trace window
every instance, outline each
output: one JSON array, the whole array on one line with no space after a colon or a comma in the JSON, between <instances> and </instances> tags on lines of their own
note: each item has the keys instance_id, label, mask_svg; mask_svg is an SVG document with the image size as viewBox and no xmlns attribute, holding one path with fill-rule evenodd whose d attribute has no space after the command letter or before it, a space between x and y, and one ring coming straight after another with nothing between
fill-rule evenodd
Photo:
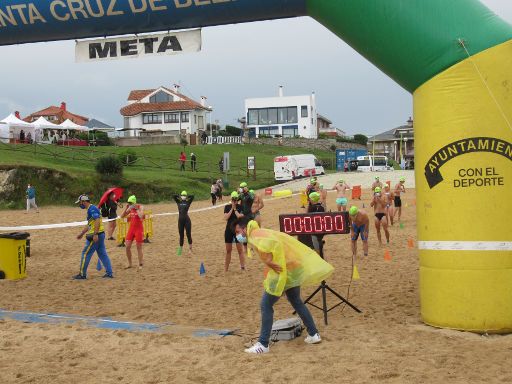
<instances>
[{"instance_id":1,"label":"window","mask_svg":"<svg viewBox=\"0 0 512 384\"><path fill-rule=\"evenodd\" d=\"M277 126L268 126L264 127L260 127L259 130L259 135L264 135L271 136L278 135L279 133L279 127Z\"/></svg>"},{"instance_id":2,"label":"window","mask_svg":"<svg viewBox=\"0 0 512 384\"><path fill-rule=\"evenodd\" d=\"M157 92L157 93L150 97L150 103L155 103L168 102L173 101L173 97L170 95L162 91Z\"/></svg>"},{"instance_id":3,"label":"window","mask_svg":"<svg viewBox=\"0 0 512 384\"><path fill-rule=\"evenodd\" d=\"M299 135L298 132L298 125L293 125L291 126L283 126L282 129L282 133L283 137L294 137Z\"/></svg>"},{"instance_id":4,"label":"window","mask_svg":"<svg viewBox=\"0 0 512 384\"><path fill-rule=\"evenodd\" d=\"M203 130L204 128L204 118L203 116L199 116L198 119L198 129Z\"/></svg>"},{"instance_id":5,"label":"window","mask_svg":"<svg viewBox=\"0 0 512 384\"><path fill-rule=\"evenodd\" d=\"M278 122L278 109L276 108L269 108L268 111L268 123L271 124L277 124Z\"/></svg>"},{"instance_id":6,"label":"window","mask_svg":"<svg viewBox=\"0 0 512 384\"><path fill-rule=\"evenodd\" d=\"M251 138L255 138L256 136L256 128L249 128L248 131L248 136Z\"/></svg>"},{"instance_id":7,"label":"window","mask_svg":"<svg viewBox=\"0 0 512 384\"><path fill-rule=\"evenodd\" d=\"M259 125L265 125L269 123L268 120L268 109L260 109L259 112Z\"/></svg>"},{"instance_id":8,"label":"window","mask_svg":"<svg viewBox=\"0 0 512 384\"><path fill-rule=\"evenodd\" d=\"M184 122L189 122L189 116L190 116L189 112L182 112L181 115L181 121Z\"/></svg>"},{"instance_id":9,"label":"window","mask_svg":"<svg viewBox=\"0 0 512 384\"><path fill-rule=\"evenodd\" d=\"M278 123L281 124L286 124L287 122L287 108L278 108Z\"/></svg>"},{"instance_id":10,"label":"window","mask_svg":"<svg viewBox=\"0 0 512 384\"><path fill-rule=\"evenodd\" d=\"M308 107L306 106L301 106L301 117L303 118L307 118L308 116Z\"/></svg>"},{"instance_id":11,"label":"window","mask_svg":"<svg viewBox=\"0 0 512 384\"><path fill-rule=\"evenodd\" d=\"M159 114L152 114L146 113L148 114L143 114L143 124L161 124L162 122L162 114L158 113Z\"/></svg>"},{"instance_id":12,"label":"window","mask_svg":"<svg viewBox=\"0 0 512 384\"><path fill-rule=\"evenodd\" d=\"M197 115L194 115L194 124L198 125L197 124Z\"/></svg>"},{"instance_id":13,"label":"window","mask_svg":"<svg viewBox=\"0 0 512 384\"><path fill-rule=\"evenodd\" d=\"M258 115L259 117L258 110L256 109L249 109L248 114L248 125L258 125Z\"/></svg>"},{"instance_id":14,"label":"window","mask_svg":"<svg viewBox=\"0 0 512 384\"><path fill-rule=\"evenodd\" d=\"M287 119L286 123L290 124L291 122L292 124L298 122L297 107L288 107L287 110Z\"/></svg>"},{"instance_id":15,"label":"window","mask_svg":"<svg viewBox=\"0 0 512 384\"><path fill-rule=\"evenodd\" d=\"M179 123L179 113L165 113L164 116L164 122L167 123Z\"/></svg>"}]
</instances>

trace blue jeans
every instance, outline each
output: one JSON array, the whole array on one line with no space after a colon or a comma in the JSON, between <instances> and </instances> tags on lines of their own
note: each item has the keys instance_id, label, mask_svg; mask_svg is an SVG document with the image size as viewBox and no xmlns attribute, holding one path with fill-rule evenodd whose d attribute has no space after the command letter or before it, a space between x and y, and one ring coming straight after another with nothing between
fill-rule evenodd
<instances>
[{"instance_id":1,"label":"blue jeans","mask_svg":"<svg viewBox=\"0 0 512 384\"><path fill-rule=\"evenodd\" d=\"M274 296L264 292L261 302L261 326L259 342L266 347L268 347L273 323L273 313L274 315L273 305L278 301L280 297ZM291 288L285 291L288 300L303 322L309 335L312 336L318 332L311 314L307 307L303 302L300 296L300 286L298 287Z\"/></svg>"},{"instance_id":2,"label":"blue jeans","mask_svg":"<svg viewBox=\"0 0 512 384\"><path fill-rule=\"evenodd\" d=\"M80 273L82 276L86 276L89 263L94 252L98 252L97 253L102 263L106 270L107 274L112 274L112 270L111 263L106 251L105 242L105 233L99 233L98 236L98 242L96 243L91 240L87 240L84 248L82 252L80 267Z\"/></svg>"}]
</instances>

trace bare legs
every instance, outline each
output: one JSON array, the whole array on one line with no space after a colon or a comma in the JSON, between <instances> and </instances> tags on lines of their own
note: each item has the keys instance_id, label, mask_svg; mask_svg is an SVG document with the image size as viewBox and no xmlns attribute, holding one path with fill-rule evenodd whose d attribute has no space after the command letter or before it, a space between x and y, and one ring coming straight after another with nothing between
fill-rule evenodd
<instances>
[{"instance_id":1,"label":"bare legs","mask_svg":"<svg viewBox=\"0 0 512 384\"><path fill-rule=\"evenodd\" d=\"M226 247L225 268L225 272L227 272L231 261L231 257L233 245L232 243L225 243ZM245 261L244 248L242 244L238 243L236 243L236 247L238 252L240 262L240 266L242 270L245 270Z\"/></svg>"},{"instance_id":2,"label":"bare legs","mask_svg":"<svg viewBox=\"0 0 512 384\"><path fill-rule=\"evenodd\" d=\"M382 245L381 230L380 232L381 227L381 225L384 231L387 243L389 244L390 235L389 234L388 228L387 217L385 216L381 219L375 218L375 225L377 233L378 240L380 245Z\"/></svg>"},{"instance_id":3,"label":"bare legs","mask_svg":"<svg viewBox=\"0 0 512 384\"><path fill-rule=\"evenodd\" d=\"M132 268L132 254L131 249L133 241L126 241L126 254L128 262L128 264L127 268ZM139 269L141 269L143 265L143 258L142 243L136 243L137 252L139 264Z\"/></svg>"}]
</instances>

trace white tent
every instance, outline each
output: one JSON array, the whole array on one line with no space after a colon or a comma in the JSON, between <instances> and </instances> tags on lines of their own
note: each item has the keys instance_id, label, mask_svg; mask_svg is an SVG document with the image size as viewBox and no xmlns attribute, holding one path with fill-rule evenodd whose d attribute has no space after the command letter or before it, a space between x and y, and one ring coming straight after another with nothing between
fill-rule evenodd
<instances>
[{"instance_id":1,"label":"white tent","mask_svg":"<svg viewBox=\"0 0 512 384\"><path fill-rule=\"evenodd\" d=\"M6 123L0 122L0 142L5 143L9 143L9 127Z\"/></svg>"},{"instance_id":2,"label":"white tent","mask_svg":"<svg viewBox=\"0 0 512 384\"><path fill-rule=\"evenodd\" d=\"M68 119L67 120L60 124L59 126L65 129L75 130L84 131L89 131L89 128L84 126L79 125L75 123Z\"/></svg>"},{"instance_id":3,"label":"white tent","mask_svg":"<svg viewBox=\"0 0 512 384\"><path fill-rule=\"evenodd\" d=\"M47 120L42 116L41 117L32 123L34 125L35 129L35 141L43 143L47 142L51 142L47 136L46 140L43 136L43 130L48 129L60 129L60 127L56 124L52 123Z\"/></svg>"},{"instance_id":4,"label":"white tent","mask_svg":"<svg viewBox=\"0 0 512 384\"><path fill-rule=\"evenodd\" d=\"M23 129L25 133L30 133L33 138L35 135L35 126L22 120L18 118L13 114L11 114L0 121L0 123L4 123L1 125L7 126L7 130L4 126L1 131L3 142L7 142L11 139L19 138L19 134ZM3 136L6 135L6 138Z\"/></svg>"}]
</instances>

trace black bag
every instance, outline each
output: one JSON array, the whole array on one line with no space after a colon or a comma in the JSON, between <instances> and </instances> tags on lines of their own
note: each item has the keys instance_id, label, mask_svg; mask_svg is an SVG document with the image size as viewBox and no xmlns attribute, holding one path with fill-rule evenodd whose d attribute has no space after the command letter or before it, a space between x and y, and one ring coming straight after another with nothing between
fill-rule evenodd
<instances>
[{"instance_id":1,"label":"black bag","mask_svg":"<svg viewBox=\"0 0 512 384\"><path fill-rule=\"evenodd\" d=\"M108 208L106 203L104 203L100 208L101 213L102 217L106 217L105 218L109 216L109 208Z\"/></svg>"}]
</instances>

